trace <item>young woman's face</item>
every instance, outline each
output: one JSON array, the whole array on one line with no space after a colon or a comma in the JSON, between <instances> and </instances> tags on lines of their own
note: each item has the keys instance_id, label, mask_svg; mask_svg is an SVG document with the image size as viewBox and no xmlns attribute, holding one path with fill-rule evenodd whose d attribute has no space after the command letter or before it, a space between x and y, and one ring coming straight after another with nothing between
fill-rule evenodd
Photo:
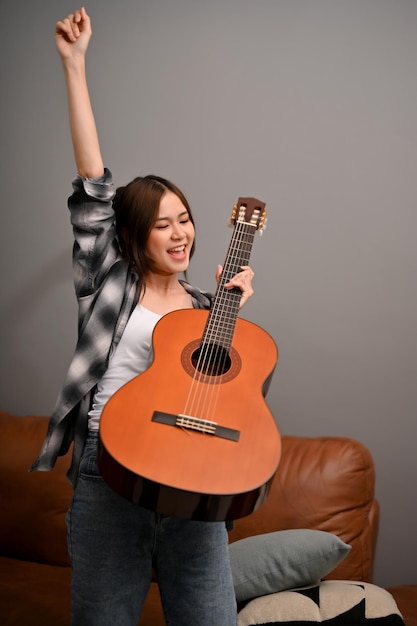
<instances>
[{"instance_id":1,"label":"young woman's face","mask_svg":"<svg viewBox=\"0 0 417 626\"><path fill-rule=\"evenodd\" d=\"M190 251L194 241L195 231L187 210L178 196L171 191L167 191L161 198L158 216L148 238L147 245L147 252L152 260L152 272L166 275L184 272L188 267L190 255Z\"/></svg>"}]
</instances>

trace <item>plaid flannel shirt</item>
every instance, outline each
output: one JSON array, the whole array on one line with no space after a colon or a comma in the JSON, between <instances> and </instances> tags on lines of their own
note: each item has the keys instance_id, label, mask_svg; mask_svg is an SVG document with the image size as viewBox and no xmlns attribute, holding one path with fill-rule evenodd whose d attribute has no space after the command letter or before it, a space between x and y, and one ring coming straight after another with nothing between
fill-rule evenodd
<instances>
[{"instance_id":1,"label":"plaid flannel shirt","mask_svg":"<svg viewBox=\"0 0 417 626\"><path fill-rule=\"evenodd\" d=\"M112 202L115 193L111 172L106 169L103 177L94 179L78 177L73 181L73 192L68 201L74 235L73 260L74 286L78 302L78 341L64 383L49 421L46 437L40 452L31 469L47 471L53 468L58 456L64 455L68 451L70 444L74 442L71 466L68 472L69 481L74 486L77 480L79 464L88 430L88 415L96 385L106 370L110 356L118 344L131 314L138 301L139 280L136 272L121 256L116 235ZM210 308L211 295L194 288L185 281L181 281L187 291L191 294L195 308Z\"/></svg>"}]
</instances>

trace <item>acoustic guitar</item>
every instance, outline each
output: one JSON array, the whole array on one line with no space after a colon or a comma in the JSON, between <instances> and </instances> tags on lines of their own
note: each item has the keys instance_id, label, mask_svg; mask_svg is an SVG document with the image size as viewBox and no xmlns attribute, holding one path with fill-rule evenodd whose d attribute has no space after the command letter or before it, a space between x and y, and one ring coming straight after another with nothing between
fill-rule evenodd
<instances>
[{"instance_id":1,"label":"acoustic guitar","mask_svg":"<svg viewBox=\"0 0 417 626\"><path fill-rule=\"evenodd\" d=\"M195 520L217 521L238 519L255 511L265 500L281 455L281 439L276 423L264 399L278 359L278 349L272 337L256 324L238 317L241 292L237 287L227 291L224 286L249 260L256 230L262 231L266 215L265 204L253 198L239 198L232 215L233 234L210 310L186 309L168 313L158 321L153 334L154 359L149 368L126 384L112 396L104 408L100 421L98 462L104 480L119 494L144 507L160 513Z\"/></svg>"}]
</instances>

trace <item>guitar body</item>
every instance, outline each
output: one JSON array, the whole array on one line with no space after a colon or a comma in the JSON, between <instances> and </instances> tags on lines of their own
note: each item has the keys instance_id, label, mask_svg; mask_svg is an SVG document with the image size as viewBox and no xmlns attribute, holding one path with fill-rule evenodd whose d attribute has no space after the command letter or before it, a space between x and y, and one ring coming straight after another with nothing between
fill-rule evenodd
<instances>
[{"instance_id":1,"label":"guitar body","mask_svg":"<svg viewBox=\"0 0 417 626\"><path fill-rule=\"evenodd\" d=\"M154 361L147 370L123 386L107 403L101 417L99 439L99 466L104 479L117 492L135 503L160 513L191 519L214 521L234 519L250 514L263 503L280 460L281 446L278 429L264 398L278 358L278 350L271 336L256 325L240 318L236 320L232 347L228 353L227 363L220 374L212 370L201 370L196 363L196 355L207 321L208 311L195 309L173 311L161 318L155 328L153 337ZM187 422L188 415L192 417L190 428ZM176 418L185 416L185 422Z\"/></svg>"}]
</instances>

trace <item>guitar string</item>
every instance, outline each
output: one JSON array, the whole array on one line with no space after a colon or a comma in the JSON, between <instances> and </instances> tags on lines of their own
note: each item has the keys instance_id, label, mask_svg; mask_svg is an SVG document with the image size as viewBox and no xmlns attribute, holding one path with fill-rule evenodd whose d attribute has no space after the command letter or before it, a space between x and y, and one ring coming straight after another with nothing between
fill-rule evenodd
<instances>
[{"instance_id":1,"label":"guitar string","mask_svg":"<svg viewBox=\"0 0 417 626\"><path fill-rule=\"evenodd\" d=\"M231 311L236 317L241 295L235 292L231 293L224 289L223 285L248 262L255 232L251 233L247 223L237 222L225 262L226 273L223 273L217 291L219 305L212 318L201 348L192 382L184 409L184 414L214 421L215 409L217 405L224 374L226 372L229 350L224 348L224 342L215 340L219 337L228 340L228 348L230 349L235 323L232 330L227 316L224 322L224 316L220 313L222 305L229 317ZM202 382L207 382L208 384L198 385ZM219 327L223 333L219 334Z\"/></svg>"},{"instance_id":2,"label":"guitar string","mask_svg":"<svg viewBox=\"0 0 417 626\"><path fill-rule=\"evenodd\" d=\"M232 254L237 248L233 243L238 240L239 228L235 231L225 264L224 274L219 289L219 295L217 311L213 314L211 327L205 338L205 347L203 357L204 362L201 364L202 372L208 372L209 378L209 384L201 388L199 413L204 412L205 415L213 419L222 380L220 374L224 371L226 364L224 346L222 350L220 333L223 324L223 330L222 335L225 334L224 324L226 324L224 314L221 318L219 311L223 310L227 315L230 307L226 306L232 294L228 294L224 289L223 285L227 282L232 273L233 258Z\"/></svg>"},{"instance_id":3,"label":"guitar string","mask_svg":"<svg viewBox=\"0 0 417 626\"><path fill-rule=\"evenodd\" d=\"M184 412L190 414L200 415L202 411L202 407L204 403L203 395L207 396L210 385L198 387L197 392L193 391L196 385L206 379L206 373L208 365L213 358L213 354L212 337L213 333L212 329L215 328L217 322L216 317L216 310L211 312L210 323L212 325L207 328L200 349L200 353L197 361L193 380L187 400ZM223 285L227 280L223 272L216 292L215 299L216 304L221 303L224 298L222 294ZM233 243L236 236L236 229L235 229L225 262L225 267L229 265L230 252L233 248ZM200 394L197 393L199 388ZM214 378L211 382L215 382Z\"/></svg>"},{"instance_id":4,"label":"guitar string","mask_svg":"<svg viewBox=\"0 0 417 626\"><path fill-rule=\"evenodd\" d=\"M237 291L231 292L224 291L222 295L224 306L229 315L223 323L223 333L228 341L228 348L230 349L233 333L237 314L239 302L241 297L240 290L238 295ZM244 224L239 223L236 232L236 239L239 245L235 245L232 249L234 254L231 258L229 265L229 271L224 280L226 282L239 271L244 262L242 243L245 237L246 230ZM226 372L227 361L230 353L224 346L218 346L217 342L212 342L213 349L216 353L213 357L214 362L219 364L215 373L218 378L218 394L223 380L223 376L220 372ZM227 326L231 326L230 321L230 312L234 317L233 329L228 329ZM216 324L219 327L221 323ZM220 345L223 342L219 341Z\"/></svg>"},{"instance_id":5,"label":"guitar string","mask_svg":"<svg viewBox=\"0 0 417 626\"><path fill-rule=\"evenodd\" d=\"M221 373L226 371L227 360L229 355L229 351L212 339L212 336L208 335L210 349L207 356L207 364L202 366L208 368L209 364L213 363L217 364L215 369L211 372L213 385L205 387L206 393L206 397L210 395L210 403L204 403L201 398L201 406L206 410L206 414L213 417L221 387L223 376ZM227 265L228 269L223 278L223 284L227 282L232 276L236 274L240 267L248 257L239 257L244 251L241 245L231 245L229 251L229 257ZM228 312L232 311L236 316L241 295L236 293L231 293L226 290L220 293L220 301ZM232 337L227 327L231 326L229 321L224 322L220 317L220 312L213 319L212 331L215 339L219 334L218 329L223 323L223 336L226 336L230 348ZM234 241L242 242L242 234L245 238L246 229L247 225L239 223L235 233ZM235 300L234 305L230 306L230 300ZM221 311L221 305L217 310Z\"/></svg>"},{"instance_id":6,"label":"guitar string","mask_svg":"<svg viewBox=\"0 0 417 626\"><path fill-rule=\"evenodd\" d=\"M219 348L221 358L219 358L219 371L227 373L226 368L227 362L230 355L230 350L238 312L241 295L240 290L231 292L224 292L224 298L227 302L227 307L234 317L233 328L224 330L228 338L228 349ZM241 266L247 264L249 256L244 254L246 249L242 246L242 241L247 240L247 224L241 224L237 230L237 238L240 244L234 249L235 255L232 261L232 269L226 279L227 280L240 271ZM213 404L213 415L217 405L223 380L223 375L221 375L218 380L217 394L212 394ZM226 326L230 324L230 315L226 322Z\"/></svg>"},{"instance_id":7,"label":"guitar string","mask_svg":"<svg viewBox=\"0 0 417 626\"><path fill-rule=\"evenodd\" d=\"M216 341L212 341L213 362L217 364L217 369L213 374L215 377L216 385L211 394L211 404L206 407L214 419L222 386L224 376L227 372L227 362L230 355L230 349L232 341L241 294L236 292L230 292L223 290L222 297L224 307L229 314L226 319L221 320L217 325L219 328L223 323L223 333L227 338L228 350L224 345L220 345ZM236 239L238 244L231 248L233 253L230 262L228 266L229 270L228 275L225 275L224 282L226 282L239 271L244 262L245 257L243 256L244 250L242 243L245 237L246 231L246 225L239 223L236 229ZM230 312L234 316L233 329L230 322Z\"/></svg>"}]
</instances>

